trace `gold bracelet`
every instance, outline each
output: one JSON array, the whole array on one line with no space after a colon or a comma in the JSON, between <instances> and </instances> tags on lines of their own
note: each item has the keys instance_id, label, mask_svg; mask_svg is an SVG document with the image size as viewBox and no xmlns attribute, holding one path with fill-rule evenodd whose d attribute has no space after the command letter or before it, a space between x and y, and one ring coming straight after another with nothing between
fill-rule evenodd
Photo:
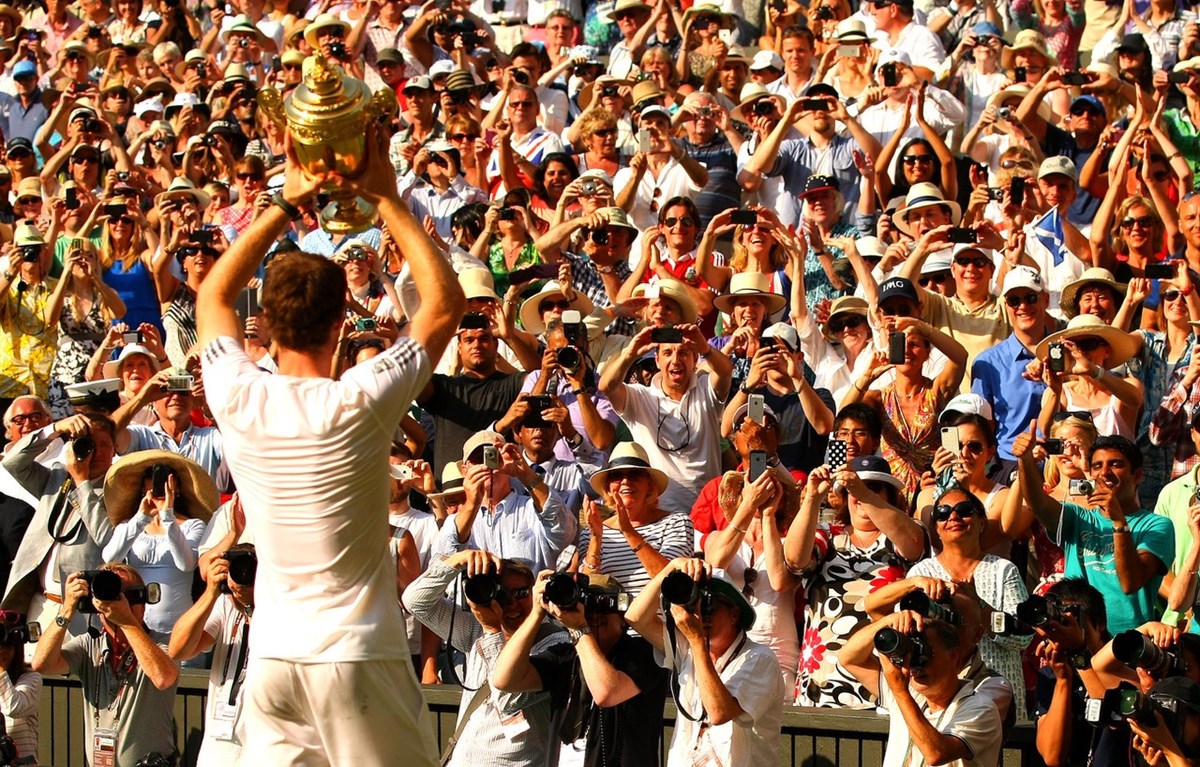
<instances>
[{"instance_id":1,"label":"gold bracelet","mask_svg":"<svg viewBox=\"0 0 1200 767\"><path fill-rule=\"evenodd\" d=\"M636 554L649 543L644 539L642 543L632 549L632 553Z\"/></svg>"}]
</instances>

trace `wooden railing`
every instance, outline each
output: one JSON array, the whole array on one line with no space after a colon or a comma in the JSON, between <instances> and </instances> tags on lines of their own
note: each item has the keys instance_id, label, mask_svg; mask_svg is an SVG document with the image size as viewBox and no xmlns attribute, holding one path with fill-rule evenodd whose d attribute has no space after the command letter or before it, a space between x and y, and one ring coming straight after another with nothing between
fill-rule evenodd
<instances>
[{"instance_id":1,"label":"wooden railing","mask_svg":"<svg viewBox=\"0 0 1200 767\"><path fill-rule=\"evenodd\" d=\"M780 765L795 767L871 767L882 764L888 725L887 719L870 712L791 708L784 712ZM59 677L46 677L41 701L39 763L45 767L85 767L83 705L78 682ZM194 765L202 736L208 672L184 670L181 674L175 706L178 745L187 767ZM444 743L453 732L460 698L460 688L446 685L424 687L426 700L435 718L439 743ZM1003 755L1002 767L1036 767L1041 764L1034 747L1035 732L1032 726L1025 724L1013 728ZM664 716L663 754L669 744L675 712L669 701Z\"/></svg>"}]
</instances>

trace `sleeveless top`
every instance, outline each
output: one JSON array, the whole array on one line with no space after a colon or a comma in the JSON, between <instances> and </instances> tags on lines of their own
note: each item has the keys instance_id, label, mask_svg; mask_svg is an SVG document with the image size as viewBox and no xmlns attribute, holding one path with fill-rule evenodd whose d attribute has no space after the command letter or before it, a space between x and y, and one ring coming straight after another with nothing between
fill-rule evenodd
<instances>
[{"instance_id":1,"label":"sleeveless top","mask_svg":"<svg viewBox=\"0 0 1200 767\"><path fill-rule=\"evenodd\" d=\"M888 385L880 391L884 413L881 452L889 464L893 475L903 482L908 499L912 498L919 489L921 472L931 464L938 442L935 428L937 421L936 395L932 387L925 390L918 403L915 417L911 423L906 419L896 394L894 385Z\"/></svg>"},{"instance_id":2,"label":"sleeveless top","mask_svg":"<svg viewBox=\"0 0 1200 767\"><path fill-rule=\"evenodd\" d=\"M139 256L127 272L123 267L121 261L116 261L103 274L104 281L118 293L126 307L126 313L122 319L131 329L135 329L143 322L149 323L162 330L161 310L152 276Z\"/></svg>"},{"instance_id":3,"label":"sleeveless top","mask_svg":"<svg viewBox=\"0 0 1200 767\"><path fill-rule=\"evenodd\" d=\"M1091 413L1093 422L1099 435L1120 435L1132 441L1135 437L1134 433L1119 412L1119 401L1115 395L1111 395L1107 404L1097 408L1089 408L1076 404L1069 388L1064 386L1063 388L1066 410L1071 411L1081 411L1086 410Z\"/></svg>"}]
</instances>

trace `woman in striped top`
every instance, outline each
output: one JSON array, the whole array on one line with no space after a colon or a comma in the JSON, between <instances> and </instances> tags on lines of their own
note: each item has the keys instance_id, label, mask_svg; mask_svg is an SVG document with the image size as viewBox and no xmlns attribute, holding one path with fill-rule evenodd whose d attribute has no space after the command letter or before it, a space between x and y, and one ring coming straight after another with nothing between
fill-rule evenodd
<instances>
[{"instance_id":1,"label":"woman in striped top","mask_svg":"<svg viewBox=\"0 0 1200 767\"><path fill-rule=\"evenodd\" d=\"M667 474L650 466L645 449L635 443L622 443L614 449L608 468L593 475L591 482L594 489L603 496L604 505L585 501L587 527L581 531L580 546L587 552L581 564L581 572L611 575L620 581L632 596L636 596L671 559L693 555L694 531L690 517L685 514L672 514L658 507L658 498L667 486Z\"/></svg>"}]
</instances>

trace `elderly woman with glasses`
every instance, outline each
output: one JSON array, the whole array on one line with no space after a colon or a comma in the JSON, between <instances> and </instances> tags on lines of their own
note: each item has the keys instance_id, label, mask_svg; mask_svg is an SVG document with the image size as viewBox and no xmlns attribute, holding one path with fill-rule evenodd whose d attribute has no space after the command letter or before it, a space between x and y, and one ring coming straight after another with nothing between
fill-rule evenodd
<instances>
[{"instance_id":1,"label":"elderly woman with glasses","mask_svg":"<svg viewBox=\"0 0 1200 767\"><path fill-rule=\"evenodd\" d=\"M867 597L866 608L876 620L892 612L897 605L908 608L910 604L943 603L953 594L962 590L970 591L991 611L1015 616L1017 607L1029 597L1020 573L1011 561L985 552L983 540L989 526L984 504L970 491L954 485L941 494L931 512L931 518L942 547L939 553L912 566L906 579L882 587ZM1012 687L1016 716L1022 720L1026 716L1025 691L1021 654L1031 641L1033 635L1016 633L992 633L989 621L979 645L980 658L988 668L1004 677Z\"/></svg>"},{"instance_id":2,"label":"elderly woman with glasses","mask_svg":"<svg viewBox=\"0 0 1200 767\"><path fill-rule=\"evenodd\" d=\"M603 499L603 504L585 500L583 513L587 526L580 530L579 550L586 552L580 563L580 572L611 575L622 583L631 595L636 596L663 567L674 558L690 556L695 547L693 522L687 514L672 514L662 509L657 501L668 485L668 477L664 472L650 465L646 450L636 443L624 442L614 449L607 468L594 474L590 481L593 488Z\"/></svg>"},{"instance_id":3,"label":"elderly woman with glasses","mask_svg":"<svg viewBox=\"0 0 1200 767\"><path fill-rule=\"evenodd\" d=\"M870 454L834 468L823 466L813 470L808 476L799 511L785 537L784 552L788 567L800 577L805 596L804 632L794 697L794 705L833 708L871 709L874 705L870 693L837 661L837 653L853 633L871 622L864 603L871 591L904 577L907 567L927 554L926 538L921 526L903 511L908 505L900 483L891 473L885 459ZM825 504L831 491L846 499L846 506L834 517Z\"/></svg>"},{"instance_id":4,"label":"elderly woman with glasses","mask_svg":"<svg viewBox=\"0 0 1200 767\"><path fill-rule=\"evenodd\" d=\"M619 152L621 128L619 116L602 109L594 109L581 116L577 125L580 136L580 144L585 150L579 157L580 170L594 169L603 170L611 177L616 175L617 171L626 164L626 160Z\"/></svg>"}]
</instances>

